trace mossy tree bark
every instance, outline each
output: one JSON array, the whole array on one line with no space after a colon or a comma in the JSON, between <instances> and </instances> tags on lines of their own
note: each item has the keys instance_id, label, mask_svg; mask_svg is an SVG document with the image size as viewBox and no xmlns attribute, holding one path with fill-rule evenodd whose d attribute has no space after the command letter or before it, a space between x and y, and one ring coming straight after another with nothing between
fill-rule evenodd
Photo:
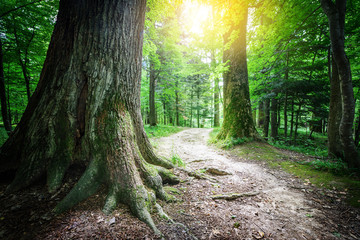
<instances>
[{"instance_id":1,"label":"mossy tree bark","mask_svg":"<svg viewBox=\"0 0 360 240\"><path fill-rule=\"evenodd\" d=\"M223 90L223 102L224 108L223 112L224 118L222 127L217 137L219 139L240 138L247 137L256 139L259 138L255 128L251 110L249 89L246 52L246 34L248 10L245 1L241 1L241 6L234 6L233 9L227 10L230 12L234 10L238 12L241 9L236 19L230 19L230 28L224 36L224 40L225 46L229 44L231 46L225 48L223 55L223 61L228 62L229 70L223 74L224 83Z\"/></svg>"},{"instance_id":2,"label":"mossy tree bark","mask_svg":"<svg viewBox=\"0 0 360 240\"><path fill-rule=\"evenodd\" d=\"M350 64L345 51L345 38L344 34L345 24L346 1L341 0L337 0L334 2L331 0L320 0L321 6L328 19L330 32L331 47L340 80L340 87L342 103L342 116L340 124L340 137L344 152L344 159L350 167L355 167L360 169L360 159L353 138L353 127L355 111L355 105L352 80Z\"/></svg>"},{"instance_id":3,"label":"mossy tree bark","mask_svg":"<svg viewBox=\"0 0 360 240\"><path fill-rule=\"evenodd\" d=\"M133 213L148 224L154 231L158 232L149 214L149 206L155 205L155 195L163 199L168 199L162 187L162 179L159 174L166 176L168 181L178 181L168 170L157 166L171 168L172 164L155 156L143 128L143 124L140 111L140 90L143 30L146 4L146 0L120 1L99 1L61 0L57 20L38 86L19 124L12 135L0 150L1 166L17 169L16 177L7 191L14 191L27 186L46 173L48 190L52 192L60 187L65 173L70 165L79 161L87 163L87 168L78 182L71 191L55 208L55 212L61 212L70 208L93 194L103 185L109 189L103 211L110 213L120 201L129 205Z\"/></svg>"}]
</instances>

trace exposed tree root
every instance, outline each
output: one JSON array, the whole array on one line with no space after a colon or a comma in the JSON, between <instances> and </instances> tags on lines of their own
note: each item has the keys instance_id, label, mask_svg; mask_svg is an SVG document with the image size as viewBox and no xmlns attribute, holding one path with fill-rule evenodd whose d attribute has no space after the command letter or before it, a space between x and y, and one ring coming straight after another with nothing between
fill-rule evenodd
<instances>
[{"instance_id":1,"label":"exposed tree root","mask_svg":"<svg viewBox=\"0 0 360 240\"><path fill-rule=\"evenodd\" d=\"M211 198L215 200L216 199L233 200L234 200L241 197L255 196L261 193L259 192L246 192L244 193L235 193L225 194L215 195L211 197Z\"/></svg>"}]
</instances>

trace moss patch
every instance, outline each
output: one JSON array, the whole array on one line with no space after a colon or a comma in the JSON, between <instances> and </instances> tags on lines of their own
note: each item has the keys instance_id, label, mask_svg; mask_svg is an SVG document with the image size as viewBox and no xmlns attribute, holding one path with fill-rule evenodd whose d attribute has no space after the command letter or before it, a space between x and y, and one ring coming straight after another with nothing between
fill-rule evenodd
<instances>
[{"instance_id":1,"label":"moss patch","mask_svg":"<svg viewBox=\"0 0 360 240\"><path fill-rule=\"evenodd\" d=\"M164 187L165 192L169 194L182 195L182 192L176 188L168 186L164 186L163 189Z\"/></svg>"},{"instance_id":2,"label":"moss patch","mask_svg":"<svg viewBox=\"0 0 360 240\"><path fill-rule=\"evenodd\" d=\"M352 179L347 176L337 176L330 172L326 172L317 170L310 166L294 162L286 161L280 163L280 166L286 171L297 176L298 177L319 187L323 187L329 189L336 189L340 191L344 191L349 193L348 203L356 207L360 207L360 181Z\"/></svg>"}]
</instances>

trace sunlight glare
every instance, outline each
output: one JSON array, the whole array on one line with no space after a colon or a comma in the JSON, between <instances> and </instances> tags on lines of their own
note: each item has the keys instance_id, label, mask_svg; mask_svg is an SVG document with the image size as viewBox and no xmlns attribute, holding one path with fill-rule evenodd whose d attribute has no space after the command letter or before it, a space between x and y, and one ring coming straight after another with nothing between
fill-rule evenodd
<instances>
[{"instance_id":1,"label":"sunlight glare","mask_svg":"<svg viewBox=\"0 0 360 240\"><path fill-rule=\"evenodd\" d=\"M190 0L187 0L184 2L185 6L184 10L184 14L186 21L187 29L192 33L198 34L202 34L203 32L203 26L204 22L210 18L212 9L211 10L211 6L198 3L198 2Z\"/></svg>"}]
</instances>

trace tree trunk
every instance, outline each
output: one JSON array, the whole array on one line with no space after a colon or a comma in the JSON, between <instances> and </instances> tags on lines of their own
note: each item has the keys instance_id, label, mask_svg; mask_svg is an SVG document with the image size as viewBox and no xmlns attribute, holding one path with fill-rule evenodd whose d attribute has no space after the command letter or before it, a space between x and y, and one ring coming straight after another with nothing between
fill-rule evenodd
<instances>
[{"instance_id":1,"label":"tree trunk","mask_svg":"<svg viewBox=\"0 0 360 240\"><path fill-rule=\"evenodd\" d=\"M359 115L356 122L356 128L355 132L354 136L355 134L355 138L354 142L356 147L360 146L359 145L360 137L360 108L358 112Z\"/></svg>"},{"instance_id":2,"label":"tree trunk","mask_svg":"<svg viewBox=\"0 0 360 240\"><path fill-rule=\"evenodd\" d=\"M155 93L156 79L156 75L153 62L150 58L150 66L149 92L149 110L150 108L149 115L149 122L150 126L156 126L157 124L156 117L155 98Z\"/></svg>"},{"instance_id":3,"label":"tree trunk","mask_svg":"<svg viewBox=\"0 0 360 240\"><path fill-rule=\"evenodd\" d=\"M214 122L213 127L219 127L220 125L220 118L219 113L220 115L219 100L219 81L218 77L215 77L214 82L214 118ZM213 68L217 67L216 66L216 63L214 50L212 50L211 55L211 63Z\"/></svg>"},{"instance_id":4,"label":"tree trunk","mask_svg":"<svg viewBox=\"0 0 360 240\"><path fill-rule=\"evenodd\" d=\"M342 144L340 138L340 124L342 116L342 105L340 85L340 81L337 67L333 57L329 48L328 55L328 69L330 84L330 102L329 106L328 129L328 156L332 158L344 158Z\"/></svg>"},{"instance_id":5,"label":"tree trunk","mask_svg":"<svg viewBox=\"0 0 360 240\"><path fill-rule=\"evenodd\" d=\"M28 50L31 43L35 35L35 28L32 32L32 34L29 40L28 41L27 45L24 50L25 52L24 60L22 59L19 40L17 33L17 31L14 24L14 33L15 39L17 46L18 57L19 63L21 67L23 75L25 82L26 89L28 101L29 101L31 96L30 85L30 78L27 67L28 63Z\"/></svg>"},{"instance_id":6,"label":"tree trunk","mask_svg":"<svg viewBox=\"0 0 360 240\"><path fill-rule=\"evenodd\" d=\"M230 29L224 36L224 41L225 45L231 41L234 37L234 34L237 34L236 38L232 43L229 48L224 50L223 57L223 62L229 61L229 70L223 74L224 84L223 90L224 108L223 112L224 116L224 119L222 127L217 137L218 139L239 138L247 137L256 139L260 138L255 128L252 116L251 109L249 88L247 67L246 46L246 38L248 9L244 0L241 5L229 10L237 12L238 14L237 18L231 22Z\"/></svg>"},{"instance_id":7,"label":"tree trunk","mask_svg":"<svg viewBox=\"0 0 360 240\"><path fill-rule=\"evenodd\" d=\"M0 92L1 108L1 112L4 125L4 128L9 136L12 130L10 120L7 109L7 102L5 86L4 70L3 65L3 61L2 42L0 37Z\"/></svg>"},{"instance_id":8,"label":"tree trunk","mask_svg":"<svg viewBox=\"0 0 360 240\"><path fill-rule=\"evenodd\" d=\"M295 109L294 108L295 102L295 98L296 97L292 96L291 109L291 113L290 128L290 138L292 138L293 134L294 118L294 113Z\"/></svg>"},{"instance_id":9,"label":"tree trunk","mask_svg":"<svg viewBox=\"0 0 360 240\"><path fill-rule=\"evenodd\" d=\"M259 104L259 108L258 106L259 110L257 124L258 127L262 127L264 124L264 115L265 117L264 108L264 101L260 101Z\"/></svg>"},{"instance_id":10,"label":"tree trunk","mask_svg":"<svg viewBox=\"0 0 360 240\"><path fill-rule=\"evenodd\" d=\"M265 100L264 108L265 112L264 127L264 135L266 139L269 135L268 133L269 133L270 116L270 100L268 99Z\"/></svg>"},{"instance_id":11,"label":"tree trunk","mask_svg":"<svg viewBox=\"0 0 360 240\"><path fill-rule=\"evenodd\" d=\"M164 123L162 124L166 125L166 103L167 102L163 101L163 109L164 115L163 119Z\"/></svg>"},{"instance_id":12,"label":"tree trunk","mask_svg":"<svg viewBox=\"0 0 360 240\"><path fill-rule=\"evenodd\" d=\"M298 109L296 113L295 125L294 140L294 144L296 145L297 138L298 132L298 128L299 122L301 119L301 114L300 116L302 104L301 103L300 101Z\"/></svg>"},{"instance_id":13,"label":"tree trunk","mask_svg":"<svg viewBox=\"0 0 360 240\"><path fill-rule=\"evenodd\" d=\"M271 100L271 138L272 138L276 139L278 135L278 131L277 112L278 105L277 100L275 97L272 99Z\"/></svg>"},{"instance_id":14,"label":"tree trunk","mask_svg":"<svg viewBox=\"0 0 360 240\"><path fill-rule=\"evenodd\" d=\"M162 187L162 180L159 173L171 174L168 170L157 171L151 163L168 167L173 165L158 158L154 154L144 131L140 110L140 90L143 30L146 0L124 1L85 1L61 0L57 20L39 83L19 124L12 135L0 150L0 164L18 168L14 181L8 186L8 191L14 191L27 186L46 173L48 190L52 193L61 186L62 179L66 171L71 164L79 161L86 162L88 167L72 190L56 207L54 211L58 213L68 209L93 194L105 185L108 191L103 210L107 213L111 212L119 202L129 205L133 213L146 223L155 231L159 233L149 214L149 207L153 205L155 198L144 186L154 189L157 197L167 199Z\"/></svg>"},{"instance_id":15,"label":"tree trunk","mask_svg":"<svg viewBox=\"0 0 360 240\"><path fill-rule=\"evenodd\" d=\"M176 118L176 126L180 126L179 119L179 97L178 86L179 88L178 83L179 85L178 79L176 79L175 86L176 90L175 91L175 102Z\"/></svg>"},{"instance_id":16,"label":"tree trunk","mask_svg":"<svg viewBox=\"0 0 360 240\"><path fill-rule=\"evenodd\" d=\"M346 6L346 1L342 0L336 0L335 4L332 0L320 0L322 8L328 18L329 24L331 45L334 58L339 73L340 85L342 100L342 118L340 124L340 138L343 146L344 154L344 160L348 163L349 167L353 167L360 168L360 160L354 143L353 134L353 125L355 109L355 103L354 98L350 63L345 52L345 39L344 34Z\"/></svg>"},{"instance_id":17,"label":"tree trunk","mask_svg":"<svg viewBox=\"0 0 360 240\"><path fill-rule=\"evenodd\" d=\"M288 109L288 94L286 90L285 94L284 107L284 135L285 139L287 138L288 124L287 107Z\"/></svg>"}]
</instances>

